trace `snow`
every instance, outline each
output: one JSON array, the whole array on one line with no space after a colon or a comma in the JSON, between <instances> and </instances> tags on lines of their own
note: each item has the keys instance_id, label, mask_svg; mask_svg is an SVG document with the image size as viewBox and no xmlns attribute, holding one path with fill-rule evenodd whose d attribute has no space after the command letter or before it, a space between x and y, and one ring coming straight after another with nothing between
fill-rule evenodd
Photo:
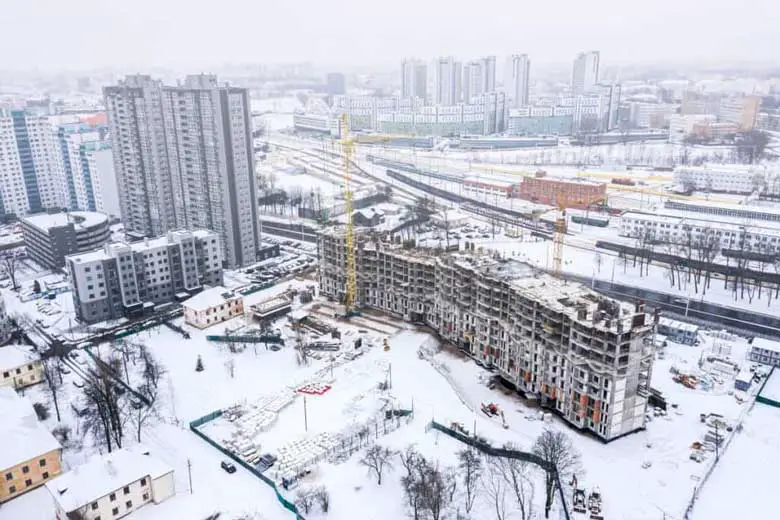
<instances>
[{"instance_id":1,"label":"snow","mask_svg":"<svg viewBox=\"0 0 780 520\"><path fill-rule=\"evenodd\" d=\"M43 214L34 215L24 218L23 221L47 233L52 228L64 227L72 223L76 229L84 229L91 228L98 225L107 223L108 216L102 213L94 212L75 211L67 213Z\"/></svg>"},{"instance_id":2,"label":"snow","mask_svg":"<svg viewBox=\"0 0 780 520\"><path fill-rule=\"evenodd\" d=\"M780 427L780 408L757 403L745 420L742 431L737 434L700 494L693 512L692 520L767 518L775 517L777 507L776 496L777 483L772 474L780 462L780 445L777 441L777 432Z\"/></svg>"},{"instance_id":3,"label":"snow","mask_svg":"<svg viewBox=\"0 0 780 520\"><path fill-rule=\"evenodd\" d=\"M31 347L23 345L12 344L0 347L0 372L16 368L38 359L31 351Z\"/></svg>"},{"instance_id":4,"label":"snow","mask_svg":"<svg viewBox=\"0 0 780 520\"><path fill-rule=\"evenodd\" d=\"M136 445L131 448L124 448L105 455L95 455L87 462L47 482L46 486L62 510L71 512L145 477L158 478L173 471L171 467L157 459L144 446Z\"/></svg>"},{"instance_id":5,"label":"snow","mask_svg":"<svg viewBox=\"0 0 780 520\"><path fill-rule=\"evenodd\" d=\"M761 390L760 395L763 397L772 401L780 403L780 371L773 369L768 377Z\"/></svg>"},{"instance_id":6,"label":"snow","mask_svg":"<svg viewBox=\"0 0 780 520\"><path fill-rule=\"evenodd\" d=\"M182 305L195 311L201 311L213 308L235 299L241 299L240 295L237 295L223 286L216 286L211 288L205 289L196 295L183 302Z\"/></svg>"},{"instance_id":7,"label":"snow","mask_svg":"<svg viewBox=\"0 0 780 520\"><path fill-rule=\"evenodd\" d=\"M3 503L0 509L0 518L4 520L52 520L54 517L54 503L50 493L43 485L35 489L18 496L12 500Z\"/></svg>"},{"instance_id":8,"label":"snow","mask_svg":"<svg viewBox=\"0 0 780 520\"><path fill-rule=\"evenodd\" d=\"M4 447L0 452L0 469L5 469L41 456L60 447L58 442L43 424L39 423L31 402L25 397L18 396L12 388L6 387L0 387L0 414L3 418L0 422L0 446Z\"/></svg>"}]
</instances>

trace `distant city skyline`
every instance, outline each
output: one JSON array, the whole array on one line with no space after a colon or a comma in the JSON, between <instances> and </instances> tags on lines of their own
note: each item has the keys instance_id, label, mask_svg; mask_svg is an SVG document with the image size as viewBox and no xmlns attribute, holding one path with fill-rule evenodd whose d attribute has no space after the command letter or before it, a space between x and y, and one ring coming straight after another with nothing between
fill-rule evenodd
<instances>
[{"instance_id":1,"label":"distant city skyline","mask_svg":"<svg viewBox=\"0 0 780 520\"><path fill-rule=\"evenodd\" d=\"M568 1L527 6L506 0L494 0L488 8L476 12L466 4L399 0L389 13L378 13L343 0L326 3L305 0L291 4L255 4L237 0L224 0L215 6L210 0L135 1L129 4L99 0L75 0L66 3L43 0L9 1L3 7L0 46L15 51L0 55L0 69L64 70L111 66L143 70L164 65L202 69L222 63L271 63L309 61L332 67L362 64L393 66L409 55L428 59L441 55L453 55L464 61L487 55L508 56L521 49L538 64L570 62L572 55L584 48L600 49L605 60L615 64L633 63L766 61L776 63L780 60L773 46L776 26L780 26L780 6L767 0L752 2L749 8L718 0L705 6L692 0L659 0L643 6L641 17L624 17L625 5L612 0L585 3ZM518 30L517 19L529 20ZM344 31L333 31L334 26L347 27Z\"/></svg>"}]
</instances>

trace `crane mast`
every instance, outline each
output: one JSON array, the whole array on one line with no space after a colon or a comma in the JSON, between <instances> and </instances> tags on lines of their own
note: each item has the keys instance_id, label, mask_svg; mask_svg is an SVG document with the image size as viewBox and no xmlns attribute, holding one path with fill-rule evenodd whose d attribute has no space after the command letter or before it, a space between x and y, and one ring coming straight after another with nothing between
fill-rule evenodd
<instances>
[{"instance_id":1,"label":"crane mast","mask_svg":"<svg viewBox=\"0 0 780 520\"><path fill-rule=\"evenodd\" d=\"M346 282L344 302L345 310L345 317L349 317L355 314L357 277L354 241L354 234L351 180L351 166L354 144L348 133L348 115L344 112L341 119L341 141L344 160L343 168L344 182L344 191L346 222L345 249L346 247Z\"/></svg>"}]
</instances>

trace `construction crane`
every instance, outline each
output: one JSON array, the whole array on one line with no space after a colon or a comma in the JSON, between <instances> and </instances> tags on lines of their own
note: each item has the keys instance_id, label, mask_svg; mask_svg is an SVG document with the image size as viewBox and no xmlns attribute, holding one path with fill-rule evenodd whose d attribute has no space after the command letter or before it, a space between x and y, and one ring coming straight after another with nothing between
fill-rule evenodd
<instances>
[{"instance_id":1,"label":"construction crane","mask_svg":"<svg viewBox=\"0 0 780 520\"><path fill-rule=\"evenodd\" d=\"M344 192L346 223L345 245L346 251L346 283L344 301L344 313L343 317L347 319L360 313L356 309L356 293L357 279L354 237L353 211L351 181L352 176L351 166L354 148L354 139L349 135L348 124L348 115L345 111L341 119L341 143L343 155Z\"/></svg>"},{"instance_id":2,"label":"construction crane","mask_svg":"<svg viewBox=\"0 0 780 520\"><path fill-rule=\"evenodd\" d=\"M557 205L559 212L558 216L555 220L553 246L553 271L556 276L560 276L563 256L564 237L566 232L566 212L567 202L560 196L557 201Z\"/></svg>"}]
</instances>

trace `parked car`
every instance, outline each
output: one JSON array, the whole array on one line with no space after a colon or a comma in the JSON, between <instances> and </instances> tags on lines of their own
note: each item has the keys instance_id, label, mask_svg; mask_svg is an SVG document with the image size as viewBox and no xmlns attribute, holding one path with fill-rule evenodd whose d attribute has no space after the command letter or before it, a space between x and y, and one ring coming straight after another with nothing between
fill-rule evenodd
<instances>
[{"instance_id":1,"label":"parked car","mask_svg":"<svg viewBox=\"0 0 780 520\"><path fill-rule=\"evenodd\" d=\"M234 464L228 461L222 461L221 464L221 468L225 471L230 474L234 473L236 470L236 468Z\"/></svg>"}]
</instances>

